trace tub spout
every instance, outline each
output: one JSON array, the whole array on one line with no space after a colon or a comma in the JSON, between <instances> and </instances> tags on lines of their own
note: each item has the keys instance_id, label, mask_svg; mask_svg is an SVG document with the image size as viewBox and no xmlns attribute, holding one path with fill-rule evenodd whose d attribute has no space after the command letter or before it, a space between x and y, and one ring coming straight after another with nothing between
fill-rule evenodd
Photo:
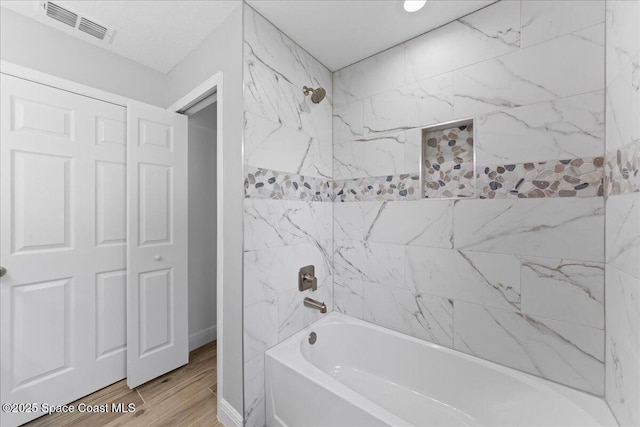
<instances>
[{"instance_id":1,"label":"tub spout","mask_svg":"<svg viewBox=\"0 0 640 427\"><path fill-rule=\"evenodd\" d=\"M326 313L327 311L326 303L317 301L308 297L307 296L304 300L304 306L316 309L320 311L322 313Z\"/></svg>"}]
</instances>

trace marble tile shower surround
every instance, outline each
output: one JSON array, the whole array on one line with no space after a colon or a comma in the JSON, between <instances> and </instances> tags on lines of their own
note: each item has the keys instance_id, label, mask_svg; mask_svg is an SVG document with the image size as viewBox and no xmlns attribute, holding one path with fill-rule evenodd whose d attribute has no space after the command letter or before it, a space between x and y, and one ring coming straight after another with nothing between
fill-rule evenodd
<instances>
[{"instance_id":1,"label":"marble tile shower surround","mask_svg":"<svg viewBox=\"0 0 640 427\"><path fill-rule=\"evenodd\" d=\"M606 1L606 122L606 244L606 328L605 398L621 426L640 426L640 261L640 179L639 175L640 161L640 59L640 2Z\"/></svg>"},{"instance_id":2,"label":"marble tile shower surround","mask_svg":"<svg viewBox=\"0 0 640 427\"><path fill-rule=\"evenodd\" d=\"M422 129L417 128L404 131L376 135L362 136L352 141L338 142L334 143L334 180L363 178L375 176L385 176L401 174L418 174L420 167L420 145ZM339 120L334 115L334 125Z\"/></svg>"},{"instance_id":3,"label":"marble tile shower surround","mask_svg":"<svg viewBox=\"0 0 640 427\"><path fill-rule=\"evenodd\" d=\"M604 169L605 165L604 2L502 1L443 27L334 73L333 150L334 187L343 192L334 205L334 304L336 310L596 394L604 393ZM397 194L376 193L384 183L419 174L420 129L439 123L474 118L477 184L473 197L460 200L402 199Z\"/></svg>"},{"instance_id":4,"label":"marble tile shower surround","mask_svg":"<svg viewBox=\"0 0 640 427\"><path fill-rule=\"evenodd\" d=\"M419 157L422 127L473 117L476 129L477 172L513 165L516 176L534 184L524 164L534 164L536 182L552 166L581 159L581 165L565 174L573 178L597 173L599 160L605 154L604 1L565 2L529 1L501 1L468 16L333 74L329 73L268 22L247 7L245 38L245 155L247 175L245 206L245 331L245 404L247 425L264 425L263 351L312 321L317 312L301 308L302 293L283 286L307 259L322 265L325 277L317 296L339 311L596 394L604 393L604 197L580 197L597 185L592 182L573 197L559 197L558 190L541 198L499 198L482 200L479 186L475 199L455 200L420 199ZM328 91L327 101L313 106L299 93L301 85L323 85ZM618 353L628 351L617 340ZM624 264L627 257L622 253L617 262Z\"/></svg>"},{"instance_id":5,"label":"marble tile shower surround","mask_svg":"<svg viewBox=\"0 0 640 427\"><path fill-rule=\"evenodd\" d=\"M318 319L321 313L303 306L303 299L308 296L325 302L331 312L333 304L332 179L332 74L328 70L279 30L244 3L244 155L245 175L244 228L244 392L245 426L265 426L264 351ZM319 281L317 291L298 292L297 273L300 266L314 264ZM301 92L304 85L325 88L328 96L319 104L314 104Z\"/></svg>"},{"instance_id":6,"label":"marble tile shower surround","mask_svg":"<svg viewBox=\"0 0 640 427\"><path fill-rule=\"evenodd\" d=\"M270 169L319 178L332 178L332 79L331 72L255 11L247 6L245 10L244 59L244 94L245 116L244 130L245 146L245 164L250 167ZM314 104L303 93L301 88L305 86L324 87L328 95L320 104Z\"/></svg>"},{"instance_id":7,"label":"marble tile shower surround","mask_svg":"<svg viewBox=\"0 0 640 427\"><path fill-rule=\"evenodd\" d=\"M639 279L607 265L606 272L606 299L607 303L606 318L607 325L606 344L606 387L605 398L621 426L637 426L640 419L640 372L640 304Z\"/></svg>"},{"instance_id":8,"label":"marble tile shower surround","mask_svg":"<svg viewBox=\"0 0 640 427\"><path fill-rule=\"evenodd\" d=\"M501 2L489 8L484 9L419 37L334 73L334 106L342 106L367 97L435 76L518 49L520 37L520 2ZM465 44L464 54L459 54L462 40ZM435 39L439 40L437 44L431 42Z\"/></svg>"},{"instance_id":9,"label":"marble tile shower surround","mask_svg":"<svg viewBox=\"0 0 640 427\"><path fill-rule=\"evenodd\" d=\"M316 136L312 136L304 132L286 127L282 123L271 121L256 114L245 112L245 129L244 138L245 160L247 168L260 168L283 171L312 178L331 179L331 150L330 141L320 141Z\"/></svg>"},{"instance_id":10,"label":"marble tile shower surround","mask_svg":"<svg viewBox=\"0 0 640 427\"><path fill-rule=\"evenodd\" d=\"M245 228L244 245L245 251L253 251L295 245L303 243L316 243L332 239L332 204L326 203L308 202L273 199L268 200L260 199L246 199L244 205L244 224Z\"/></svg>"},{"instance_id":11,"label":"marble tile shower surround","mask_svg":"<svg viewBox=\"0 0 640 427\"><path fill-rule=\"evenodd\" d=\"M478 166L482 167L491 165L535 163L552 160L596 157L604 155L605 119L605 94L603 89L597 91L540 102L486 114L479 115L476 120L476 158Z\"/></svg>"},{"instance_id":12,"label":"marble tile shower surround","mask_svg":"<svg viewBox=\"0 0 640 427\"><path fill-rule=\"evenodd\" d=\"M472 41L459 34L442 35L434 31L336 72L334 76L334 107L339 108L360 101L377 105L375 98L379 95L387 99L392 93L405 94L408 90L395 88L416 87L414 81L404 79L402 70L411 68L409 43L414 45L416 51L426 52L431 45L439 50L438 55L425 56L428 60L422 64L423 75L420 79L423 88L430 87L446 88L445 84L436 82L454 80L453 113L459 117L465 117L591 92L603 89L604 71L604 13L598 19L591 22L582 29L523 48L511 42L508 51L496 54L472 45ZM520 7L519 2L506 1L483 9L486 13L482 19L499 21L499 13L493 12L499 7ZM456 46L449 55L439 47L447 36ZM375 131L390 130L375 123L376 116L369 116L370 122L363 125ZM438 62L447 63L456 55L455 65L447 67L436 73L431 73ZM584 63L603 64L600 70L584 74ZM478 42L489 44L497 41L497 37L484 36L477 32ZM553 69L562 71L563 76L549 72L548 58L553 58ZM580 2L585 7L590 4L602 8L602 1ZM465 42L465 55L458 55L461 39ZM504 31L504 26L498 30L499 22L492 22L496 27L492 32ZM512 25L518 25L519 17L514 15ZM446 102L451 99L449 95L438 97ZM382 123L389 121L388 117L382 115ZM438 38L438 47L432 42ZM438 112L431 111L430 117ZM575 3L576 10L580 5Z\"/></svg>"},{"instance_id":13,"label":"marble tile shower surround","mask_svg":"<svg viewBox=\"0 0 640 427\"><path fill-rule=\"evenodd\" d=\"M436 200L344 203L334 205L334 302L336 310L424 339L454 348L597 394L602 394L604 386L604 267L602 250L604 239L603 198L557 199L545 200ZM593 235L579 235L576 230L593 229ZM566 243L566 235L575 235L578 240ZM479 325L475 328L472 319L478 317ZM415 224L425 224L416 230Z\"/></svg>"},{"instance_id":14,"label":"marble tile shower surround","mask_svg":"<svg viewBox=\"0 0 640 427\"><path fill-rule=\"evenodd\" d=\"M476 120L476 140L477 172L485 182L475 188L475 197L568 197L572 194L579 197L601 195L602 166L599 159L604 157L604 92L603 88L604 54L604 2L576 2L577 21L570 25L558 22L543 25L551 6L540 1L526 6L531 27L554 25L560 36L539 41L526 48L511 47L494 58L474 59L473 55L459 55L454 70L445 70L441 75L423 74L424 79L415 83L397 82L397 88L380 91L384 84L376 75L376 68L381 67L391 73L391 68L408 69L409 46L422 45L426 51L449 33L432 32L335 73L334 144L334 179L358 194L364 194L369 186L375 187L388 177L419 173L414 159L419 155L420 131L423 126L473 116ZM472 83L474 92L486 87L499 96L501 90L514 99L504 103L491 98L475 107L466 105L475 98L461 92ZM487 13L471 19L484 20L482 25L489 25L491 15L496 26L510 14L495 16L489 13L494 8L519 8L518 2L500 2L482 10ZM486 175L508 165L518 169L507 174L513 179L492 184L500 191L490 189L491 180L481 175L485 167L493 168ZM340 92L353 89L350 78L354 72L374 90L367 92L365 86L341 98ZM547 175L562 167L560 160L583 164L558 177ZM503 25L486 34L504 34L510 31ZM441 51L432 61L451 63ZM540 67L542 63L553 63L554 73ZM511 192L519 182L525 184L525 191ZM572 32L568 30L580 22L585 25ZM598 165L594 171L586 171L594 161ZM531 163L540 173L528 173ZM562 5L560 16L567 14L567 5ZM468 74L473 80L457 79ZM502 71L493 70L497 61ZM369 196L353 200L372 200ZM570 62L567 55L577 56ZM371 177L380 177L377 181L371 182ZM586 69L580 63L592 65ZM571 182L563 180L565 174ZM541 187L533 185L534 179ZM456 84L444 84L450 80Z\"/></svg>"},{"instance_id":15,"label":"marble tile shower surround","mask_svg":"<svg viewBox=\"0 0 640 427\"><path fill-rule=\"evenodd\" d=\"M635 192L608 196L606 203L606 224L605 228L606 242L606 259L607 265L640 280L640 237L640 193Z\"/></svg>"}]
</instances>

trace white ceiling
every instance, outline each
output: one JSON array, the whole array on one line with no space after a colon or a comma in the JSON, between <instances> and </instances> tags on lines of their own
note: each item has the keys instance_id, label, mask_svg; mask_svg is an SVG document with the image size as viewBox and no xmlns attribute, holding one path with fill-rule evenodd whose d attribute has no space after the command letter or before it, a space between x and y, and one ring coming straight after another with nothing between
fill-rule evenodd
<instances>
[{"instance_id":1,"label":"white ceiling","mask_svg":"<svg viewBox=\"0 0 640 427\"><path fill-rule=\"evenodd\" d=\"M53 2L95 21L99 24L116 29L115 35L110 43L106 43L47 17L37 9L38 1L2 1L1 5L94 44L161 72L167 73L176 65L240 5L239 1L81 1L53 0Z\"/></svg>"},{"instance_id":2,"label":"white ceiling","mask_svg":"<svg viewBox=\"0 0 640 427\"><path fill-rule=\"evenodd\" d=\"M394 0L246 0L250 5L300 45L333 72L339 69L447 23L495 2L497 0L428 0L426 5L420 11L413 13L404 12L402 1Z\"/></svg>"},{"instance_id":3,"label":"white ceiling","mask_svg":"<svg viewBox=\"0 0 640 427\"><path fill-rule=\"evenodd\" d=\"M497 0L428 0L423 10L410 14L403 10L400 0L247 0L248 3L331 70L337 70L472 12ZM116 31L111 43L101 41L49 18L38 10L38 1L1 1L1 5L94 44L166 74L217 27L240 4L239 0L172 1L83 1L53 0L54 2Z\"/></svg>"}]
</instances>

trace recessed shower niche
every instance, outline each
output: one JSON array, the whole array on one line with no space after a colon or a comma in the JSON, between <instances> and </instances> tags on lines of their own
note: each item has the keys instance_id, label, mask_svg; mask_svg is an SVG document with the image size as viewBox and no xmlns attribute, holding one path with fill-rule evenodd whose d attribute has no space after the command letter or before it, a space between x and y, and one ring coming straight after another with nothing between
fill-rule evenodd
<instances>
[{"instance_id":1,"label":"recessed shower niche","mask_svg":"<svg viewBox=\"0 0 640 427\"><path fill-rule=\"evenodd\" d=\"M421 168L422 182L422 198L462 198L473 197L475 193L474 142L473 119L459 121L441 124L423 129L422 134Z\"/></svg>"}]
</instances>

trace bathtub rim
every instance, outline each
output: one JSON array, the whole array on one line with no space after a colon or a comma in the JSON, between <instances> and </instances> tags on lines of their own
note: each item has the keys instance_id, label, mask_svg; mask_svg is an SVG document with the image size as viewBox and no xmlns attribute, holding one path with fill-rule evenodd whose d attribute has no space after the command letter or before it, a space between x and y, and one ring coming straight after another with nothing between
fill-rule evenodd
<instances>
[{"instance_id":1,"label":"bathtub rim","mask_svg":"<svg viewBox=\"0 0 640 427\"><path fill-rule=\"evenodd\" d=\"M273 359L330 392L336 393L348 399L356 406L371 413L376 417L388 422L393 420L392 425L404 424L408 422L338 381L307 360L302 353L301 344L314 329L326 325L349 324L370 329L418 344L476 364L484 368L504 374L522 382L538 390L554 394L560 399L567 400L589 415L596 422L602 426L619 426L603 396L599 396L513 368L418 338L372 323L337 312L333 311L279 343L267 350L265 356ZM308 365L307 371L302 369L304 364ZM372 407L381 409L372 413Z\"/></svg>"}]
</instances>

